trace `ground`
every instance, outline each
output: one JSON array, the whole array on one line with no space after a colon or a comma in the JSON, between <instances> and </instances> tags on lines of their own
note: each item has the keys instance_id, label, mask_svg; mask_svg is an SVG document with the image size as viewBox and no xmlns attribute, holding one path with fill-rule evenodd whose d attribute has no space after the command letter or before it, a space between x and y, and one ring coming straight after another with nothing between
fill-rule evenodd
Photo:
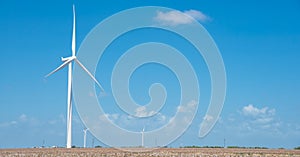
<instances>
[{"instance_id":1,"label":"ground","mask_svg":"<svg viewBox=\"0 0 300 157\"><path fill-rule=\"evenodd\" d=\"M26 157L37 156L35 157L41 156L45 157L50 156L59 156L63 157L67 156L71 157L72 156L87 157L85 156L102 157L145 157L143 156L152 157L178 157L176 156L185 157L200 157L204 156L209 157L239 157L241 156L245 157L249 156L254 157L254 156L259 157L261 156L266 157L291 157L300 157L300 150L273 149L248 149L212 148L161 148L157 149L141 148L133 148L127 149L130 151L123 151L118 149L108 148L73 148L69 149L63 148L30 148L28 149L0 149L0 157L5 156L13 157L14 156L19 156Z\"/></svg>"}]
</instances>

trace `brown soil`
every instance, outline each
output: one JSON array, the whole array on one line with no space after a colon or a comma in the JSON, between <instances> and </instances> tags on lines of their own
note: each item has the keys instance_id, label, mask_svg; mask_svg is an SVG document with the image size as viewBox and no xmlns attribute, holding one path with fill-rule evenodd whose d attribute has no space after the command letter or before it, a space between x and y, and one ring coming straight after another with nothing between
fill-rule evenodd
<instances>
[{"instance_id":1,"label":"brown soil","mask_svg":"<svg viewBox=\"0 0 300 157\"><path fill-rule=\"evenodd\" d=\"M235 149L213 148L163 148L155 149L137 148L133 148L127 149L130 151L123 151L118 149L108 148L73 148L69 149L61 148L31 148L29 149L0 149L0 157L5 156L12 157L16 156L29 157L43 157L54 156L69 157L74 156L84 157L88 156L97 157L144 157L178 157L176 156L185 157L239 157L286 157L300 157L300 150L273 149Z\"/></svg>"}]
</instances>

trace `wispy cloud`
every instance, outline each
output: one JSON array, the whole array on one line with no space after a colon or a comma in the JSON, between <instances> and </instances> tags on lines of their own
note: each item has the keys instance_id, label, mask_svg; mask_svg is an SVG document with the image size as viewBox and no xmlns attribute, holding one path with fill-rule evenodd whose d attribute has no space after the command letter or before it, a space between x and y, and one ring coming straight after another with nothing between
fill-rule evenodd
<instances>
[{"instance_id":1,"label":"wispy cloud","mask_svg":"<svg viewBox=\"0 0 300 157\"><path fill-rule=\"evenodd\" d=\"M196 10L186 10L188 11L184 11L184 14L188 15L201 22L206 22L211 21L211 18L203 13L203 12Z\"/></svg>"},{"instance_id":2,"label":"wispy cloud","mask_svg":"<svg viewBox=\"0 0 300 157\"><path fill-rule=\"evenodd\" d=\"M133 131L139 131L139 129L145 127L149 130L154 130L159 128L169 123L172 123L173 125L172 129L177 129L190 123L192 118L193 118L193 113L197 107L197 102L193 100L186 104L180 105L176 108L176 113L177 111L178 115L177 119L174 119L174 118L159 112L158 113L154 113L154 111L146 111L146 108L143 106L137 108L136 111L135 115L131 115L114 113L108 113L104 114L99 117L100 121L104 123L107 123L106 119L109 119L111 122L124 129L127 129ZM140 117L144 117L145 118L140 118Z\"/></svg>"},{"instance_id":3,"label":"wispy cloud","mask_svg":"<svg viewBox=\"0 0 300 157\"><path fill-rule=\"evenodd\" d=\"M189 24L193 23L193 20L198 20L199 22L203 22L203 23L211 20L211 18L200 11L196 10L188 10L183 12L175 11L171 11L167 12L157 11L157 14L154 19L158 22L163 25L172 26Z\"/></svg>"},{"instance_id":4,"label":"wispy cloud","mask_svg":"<svg viewBox=\"0 0 300 157\"><path fill-rule=\"evenodd\" d=\"M266 113L268 109L267 107L264 107L260 109L256 107L255 107L251 104L248 105L243 107L242 111L244 115L249 116L257 117L256 116L267 114Z\"/></svg>"},{"instance_id":5,"label":"wispy cloud","mask_svg":"<svg viewBox=\"0 0 300 157\"><path fill-rule=\"evenodd\" d=\"M206 114L203 118L204 121L208 121L209 122L213 120L215 118L213 116Z\"/></svg>"},{"instance_id":6,"label":"wispy cloud","mask_svg":"<svg viewBox=\"0 0 300 157\"><path fill-rule=\"evenodd\" d=\"M153 115L157 113L154 111L147 111L146 107L144 106L139 106L141 107L136 108L135 112L135 116L138 117L148 117Z\"/></svg>"},{"instance_id":7,"label":"wispy cloud","mask_svg":"<svg viewBox=\"0 0 300 157\"><path fill-rule=\"evenodd\" d=\"M196 107L198 103L197 101L193 100L190 101L190 102L184 105L181 105L177 107L177 112L192 113L193 113L193 111Z\"/></svg>"},{"instance_id":8,"label":"wispy cloud","mask_svg":"<svg viewBox=\"0 0 300 157\"><path fill-rule=\"evenodd\" d=\"M300 135L300 126L297 130L297 125L294 123L289 126L287 122L282 119L277 113L277 109L270 106L265 105L261 106L253 104L248 104L241 107L236 112L232 112L228 115L223 115L222 123L218 123L214 129L213 133L221 135L225 132L229 132L227 136L233 138L237 138L234 140L238 141L242 138L247 139L251 141L253 137L259 137L260 139L256 139L251 142L255 143L259 141L260 142L256 144L260 144L266 141L271 138L280 140L285 139L290 139L290 136L294 138ZM211 119L208 115L205 119Z\"/></svg>"},{"instance_id":9,"label":"wispy cloud","mask_svg":"<svg viewBox=\"0 0 300 157\"><path fill-rule=\"evenodd\" d=\"M272 130L273 134L279 135L282 130L283 126L282 127L283 123L280 120L276 115L276 109L265 106L261 107L256 106L252 104L249 104L244 106L239 110L238 110L236 115L231 115L228 120L233 125L229 127L232 129L237 129L241 134L241 132L246 135L247 134L264 133L268 133Z\"/></svg>"},{"instance_id":10,"label":"wispy cloud","mask_svg":"<svg viewBox=\"0 0 300 157\"><path fill-rule=\"evenodd\" d=\"M8 122L4 122L0 123L0 128L4 128L13 126L17 124L17 121L12 121Z\"/></svg>"},{"instance_id":11,"label":"wispy cloud","mask_svg":"<svg viewBox=\"0 0 300 157\"><path fill-rule=\"evenodd\" d=\"M27 126L36 126L40 125L39 119L38 121L36 118L32 117L29 116L23 113L24 114L22 114L13 120L0 123L0 128L8 128L12 127Z\"/></svg>"},{"instance_id":12,"label":"wispy cloud","mask_svg":"<svg viewBox=\"0 0 300 157\"><path fill-rule=\"evenodd\" d=\"M24 122L28 120L28 118L26 114L22 114L19 116L19 120L22 122Z\"/></svg>"},{"instance_id":13,"label":"wispy cloud","mask_svg":"<svg viewBox=\"0 0 300 157\"><path fill-rule=\"evenodd\" d=\"M161 113L157 113L149 118L140 118L135 115L136 116L122 114L118 114L114 113L115 114L106 114L104 115L114 123L119 126L125 129L134 130L135 130L140 127L143 127L146 123L146 127L149 129L156 129L162 126L168 122L169 118L165 115ZM147 113L145 113L145 115L146 117Z\"/></svg>"},{"instance_id":14,"label":"wispy cloud","mask_svg":"<svg viewBox=\"0 0 300 157\"><path fill-rule=\"evenodd\" d=\"M252 119L252 122L262 124L268 123L272 121L273 121L276 111L275 109L271 109L267 107L259 108L256 107L251 104L248 105L243 107L242 112L243 115L247 117Z\"/></svg>"}]
</instances>

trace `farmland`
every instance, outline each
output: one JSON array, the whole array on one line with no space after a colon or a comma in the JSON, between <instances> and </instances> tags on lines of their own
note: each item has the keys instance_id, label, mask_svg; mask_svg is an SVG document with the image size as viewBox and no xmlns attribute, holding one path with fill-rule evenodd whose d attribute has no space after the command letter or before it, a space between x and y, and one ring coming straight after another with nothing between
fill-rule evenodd
<instances>
[{"instance_id":1,"label":"farmland","mask_svg":"<svg viewBox=\"0 0 300 157\"><path fill-rule=\"evenodd\" d=\"M274 156L285 157L291 156L296 157L300 157L300 150L272 149L241 149L225 148L227 149L221 148L161 148L152 150L144 148L130 148L129 151L122 151L118 149L110 148L74 148L70 149L60 148L29 148L27 149L0 149L0 156L6 156L10 157L19 156L25 157L34 156L38 157L39 156L47 157L48 156L66 156L73 157L77 156L82 157L86 156L101 157L129 157L127 156L138 157L148 156L157 157L180 156L184 157L185 156L190 157L197 156L204 156L208 157L212 156L225 157L236 157L240 156L247 157L247 156L251 157L255 156L274 157Z\"/></svg>"}]
</instances>

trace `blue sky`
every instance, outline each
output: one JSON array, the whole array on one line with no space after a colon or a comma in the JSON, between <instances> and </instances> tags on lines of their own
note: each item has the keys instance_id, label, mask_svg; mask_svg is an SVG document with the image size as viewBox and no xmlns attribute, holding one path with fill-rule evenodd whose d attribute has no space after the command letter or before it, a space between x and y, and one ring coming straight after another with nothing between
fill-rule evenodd
<instances>
[{"instance_id":1,"label":"blue sky","mask_svg":"<svg viewBox=\"0 0 300 157\"><path fill-rule=\"evenodd\" d=\"M227 77L227 93L221 117L212 131L205 138L197 138L200 123L203 119L210 97L210 76L202 57L193 52L191 46L177 36L164 31L145 29L130 32L118 38L104 54L98 65L96 76L104 87L108 95L99 99L106 104L102 107L119 126L138 132L142 125L138 122L128 122L128 116L124 115L115 105L110 86L111 71L115 62L125 50L139 43L150 41L161 42L175 46L184 53L196 70L201 90L200 105L198 112L192 124L185 134L169 145L174 147L182 145L223 145L223 140L226 139L226 145L279 147L293 148L300 145L300 124L297 117L300 110L300 75L299 71L300 45L300 2L295 0L283 1L222 1L178 1L164 0L144 1L136 0L100 2L96 1L13 1L0 1L0 42L1 73L0 90L0 148L13 147L26 147L41 146L44 140L47 146L58 145L65 146L66 123L67 68L46 79L45 75L62 63L59 58L71 55L72 4L76 4L77 26L77 49L93 27L106 18L125 9L144 6L160 6L172 8L183 12L193 10L203 13L204 19L198 19L211 35L217 44L224 61ZM174 74L166 68L153 64L148 64L138 69L131 78L130 91L134 99L141 104L145 104L149 101L148 88L153 82L159 82L165 85L168 95L166 105L161 111L161 115L154 125L147 126L149 130L164 124L174 115L180 92L178 83ZM83 146L83 125L74 108L73 131L73 145ZM87 146L92 146L93 136L88 132ZM95 140L95 145L103 145L99 141Z\"/></svg>"}]
</instances>

